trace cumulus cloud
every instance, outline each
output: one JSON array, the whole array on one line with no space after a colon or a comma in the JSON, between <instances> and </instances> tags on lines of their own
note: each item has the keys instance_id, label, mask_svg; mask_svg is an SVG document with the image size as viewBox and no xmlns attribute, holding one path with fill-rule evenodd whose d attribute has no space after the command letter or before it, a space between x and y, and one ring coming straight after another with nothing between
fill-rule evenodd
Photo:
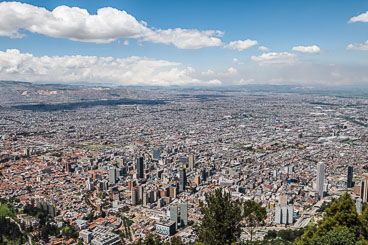
<instances>
[{"instance_id":1,"label":"cumulus cloud","mask_svg":"<svg viewBox=\"0 0 368 245\"><path fill-rule=\"evenodd\" d=\"M186 49L196 49L206 47L219 46L222 44L218 36L221 36L221 32L212 30L206 31L201 31L194 29L189 30L180 28L164 30L149 28L144 21L139 21L134 17L125 11L109 7L98 9L95 15L89 14L87 10L76 7L60 6L51 11L46 9L28 4L16 2L2 2L0 5L0 36L6 36L14 38L19 38L24 36L23 30L48 36L58 38L65 38L76 41L100 43L109 43L120 38L137 38L141 40L150 41L157 43L172 44L179 48Z\"/></svg>"},{"instance_id":2,"label":"cumulus cloud","mask_svg":"<svg viewBox=\"0 0 368 245\"><path fill-rule=\"evenodd\" d=\"M345 48L348 50L357 50L368 51L368 39L365 43L361 44L350 44Z\"/></svg>"},{"instance_id":3,"label":"cumulus cloud","mask_svg":"<svg viewBox=\"0 0 368 245\"><path fill-rule=\"evenodd\" d=\"M262 55L258 56L251 56L251 60L252 60L260 64L260 65L275 64L293 64L297 63L297 55L292 53L284 52L276 53L278 52L270 52L268 53L263 53Z\"/></svg>"},{"instance_id":4,"label":"cumulus cloud","mask_svg":"<svg viewBox=\"0 0 368 245\"><path fill-rule=\"evenodd\" d=\"M200 73L204 76L210 76L215 74L213 70L209 69L210 70Z\"/></svg>"},{"instance_id":5,"label":"cumulus cloud","mask_svg":"<svg viewBox=\"0 0 368 245\"><path fill-rule=\"evenodd\" d=\"M234 67L230 67L224 72L220 72L215 75L219 76L223 78L226 77L233 77L238 74L238 73L237 69L233 68Z\"/></svg>"},{"instance_id":6,"label":"cumulus cloud","mask_svg":"<svg viewBox=\"0 0 368 245\"><path fill-rule=\"evenodd\" d=\"M39 81L74 82L85 81L99 83L105 83L119 85L156 85L160 86L177 85L210 85L219 83L219 81L209 80L200 80L195 77L195 70L191 67L183 67L180 63L163 60L158 60L134 56L126 58L102 57L74 55L76 56L50 56L37 57L27 53L22 53L16 49L9 49L5 51L0 51L0 75L4 80Z\"/></svg>"},{"instance_id":7,"label":"cumulus cloud","mask_svg":"<svg viewBox=\"0 0 368 245\"><path fill-rule=\"evenodd\" d=\"M252 40L249 39L245 40L241 40L233 41L223 47L226 47L224 48L235 49L239 51L242 51L258 44L259 43L255 40Z\"/></svg>"},{"instance_id":8,"label":"cumulus cloud","mask_svg":"<svg viewBox=\"0 0 368 245\"><path fill-rule=\"evenodd\" d=\"M264 46L260 46L257 48L261 51L269 51L269 48Z\"/></svg>"},{"instance_id":9,"label":"cumulus cloud","mask_svg":"<svg viewBox=\"0 0 368 245\"><path fill-rule=\"evenodd\" d=\"M181 49L199 49L205 47L219 46L222 45L222 41L218 37L222 36L223 32L210 30L208 31L201 31L194 29L185 29L177 28L175 29L159 30L155 30L145 33L143 40L152 42L157 43L172 44Z\"/></svg>"},{"instance_id":10,"label":"cumulus cloud","mask_svg":"<svg viewBox=\"0 0 368 245\"><path fill-rule=\"evenodd\" d=\"M361 14L357 16L352 17L349 21L349 23L356 22L368 22L368 11L366 12Z\"/></svg>"},{"instance_id":11,"label":"cumulus cloud","mask_svg":"<svg viewBox=\"0 0 368 245\"><path fill-rule=\"evenodd\" d=\"M312 46L296 46L291 49L294 51L296 51L304 53L309 53L316 54L320 53L320 48L318 46L314 45Z\"/></svg>"}]
</instances>

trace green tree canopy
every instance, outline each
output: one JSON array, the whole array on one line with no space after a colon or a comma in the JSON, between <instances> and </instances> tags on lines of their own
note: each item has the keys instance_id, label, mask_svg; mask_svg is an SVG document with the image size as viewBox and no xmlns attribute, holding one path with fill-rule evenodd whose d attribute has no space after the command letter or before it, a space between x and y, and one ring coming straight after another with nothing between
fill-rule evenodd
<instances>
[{"instance_id":1,"label":"green tree canopy","mask_svg":"<svg viewBox=\"0 0 368 245\"><path fill-rule=\"evenodd\" d=\"M253 230L255 227L264 222L264 218L265 219L267 214L265 208L260 206L257 202L250 200L248 200L244 202L243 207L243 215L246 225L246 226L250 228L251 239L252 241Z\"/></svg>"},{"instance_id":2,"label":"green tree canopy","mask_svg":"<svg viewBox=\"0 0 368 245\"><path fill-rule=\"evenodd\" d=\"M217 245L231 244L239 239L241 231L241 222L242 218L241 211L241 206L239 202L231 200L231 193L223 193L223 190L220 188L215 191L215 194L207 195L205 201L200 203L200 212L204 215L199 225L194 226L194 230L198 236L198 240L204 244Z\"/></svg>"},{"instance_id":3,"label":"green tree canopy","mask_svg":"<svg viewBox=\"0 0 368 245\"><path fill-rule=\"evenodd\" d=\"M329 231L326 235L318 237L316 237L313 241L313 245L355 245L356 243L355 235L345 228L346 229L337 229Z\"/></svg>"},{"instance_id":4,"label":"green tree canopy","mask_svg":"<svg viewBox=\"0 0 368 245\"><path fill-rule=\"evenodd\" d=\"M331 238L334 236L344 237L353 244L355 244L355 240L361 244L367 244L368 234L366 226L368 223L368 210L363 210L365 211L360 217L356 211L355 203L347 192L338 199L334 201L329 208L327 208L322 220L318 222L318 228L314 231L311 227L294 243L299 245L320 244L346 244L344 243L334 243L337 241ZM329 241L331 243L322 243Z\"/></svg>"}]
</instances>

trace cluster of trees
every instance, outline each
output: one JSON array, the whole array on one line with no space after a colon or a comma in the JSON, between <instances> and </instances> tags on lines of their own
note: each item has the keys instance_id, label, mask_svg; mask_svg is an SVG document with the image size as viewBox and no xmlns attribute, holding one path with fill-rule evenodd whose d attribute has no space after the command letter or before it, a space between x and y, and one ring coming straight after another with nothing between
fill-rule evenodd
<instances>
[{"instance_id":1,"label":"cluster of trees","mask_svg":"<svg viewBox=\"0 0 368 245\"><path fill-rule=\"evenodd\" d=\"M285 244L292 243L298 238L306 231L304 230L306 229L302 228L297 230L292 230L290 229L277 231L273 230L269 230L265 237L264 236L264 241L266 242L270 241L271 242L275 242L275 240L279 240L279 244Z\"/></svg>"},{"instance_id":2,"label":"cluster of trees","mask_svg":"<svg viewBox=\"0 0 368 245\"><path fill-rule=\"evenodd\" d=\"M296 245L337 245L364 244L368 244L368 208L364 209L363 213L359 215L356 210L355 204L348 193L345 194L333 202L330 207L326 209L323 219L319 221L317 227L310 226L304 233L304 234L293 243Z\"/></svg>"},{"instance_id":3,"label":"cluster of trees","mask_svg":"<svg viewBox=\"0 0 368 245\"><path fill-rule=\"evenodd\" d=\"M23 244L27 241L27 237L21 232L17 224L16 224L9 219L5 218L4 216L0 216L0 244Z\"/></svg>"},{"instance_id":4,"label":"cluster of trees","mask_svg":"<svg viewBox=\"0 0 368 245\"><path fill-rule=\"evenodd\" d=\"M224 193L222 189L218 188L213 195L206 195L206 201L200 203L200 210L203 215L201 223L194 226L194 230L198 237L198 242L205 244L217 245L230 244L239 241L241 230L243 226L247 227L249 231L252 240L254 228L263 224L266 217L266 209L255 202L250 200L243 203L236 201L231 201L231 193Z\"/></svg>"}]
</instances>

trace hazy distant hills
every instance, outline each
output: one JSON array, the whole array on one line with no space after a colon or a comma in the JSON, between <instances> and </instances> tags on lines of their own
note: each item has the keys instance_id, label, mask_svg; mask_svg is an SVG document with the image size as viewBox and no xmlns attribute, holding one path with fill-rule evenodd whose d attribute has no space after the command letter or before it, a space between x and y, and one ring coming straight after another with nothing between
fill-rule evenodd
<instances>
[{"instance_id":1,"label":"hazy distant hills","mask_svg":"<svg viewBox=\"0 0 368 245\"><path fill-rule=\"evenodd\" d=\"M76 107L86 107L104 105L137 104L141 104L162 103L168 93L173 94L180 94L184 92L188 94L192 93L197 96L210 93L222 94L224 92L254 92L289 93L308 94L327 95L345 97L368 97L368 89L344 87L306 87L298 85L282 85L252 84L236 86L198 87L187 87L173 86L169 87L145 86L107 87L97 84L82 83L84 85L50 84L41 84L25 82L9 81L0 81L0 106L5 107L11 106L16 108L32 110L36 107L32 106L28 105L46 105L40 110L51 110L72 109ZM55 104L62 105L56 108ZM19 106L26 106L21 108Z\"/></svg>"},{"instance_id":2,"label":"hazy distant hills","mask_svg":"<svg viewBox=\"0 0 368 245\"><path fill-rule=\"evenodd\" d=\"M38 84L25 82L7 81L0 81L0 106L10 106L36 104L51 104L68 103L88 101L113 100L126 99L138 99L144 96L144 91L137 91L124 88L112 88L96 86L67 85L63 84Z\"/></svg>"}]
</instances>

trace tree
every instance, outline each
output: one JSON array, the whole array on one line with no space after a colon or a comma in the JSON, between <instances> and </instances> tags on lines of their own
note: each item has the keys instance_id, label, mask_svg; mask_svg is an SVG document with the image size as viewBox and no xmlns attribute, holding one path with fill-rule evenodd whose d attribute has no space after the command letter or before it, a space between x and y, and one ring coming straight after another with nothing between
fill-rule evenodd
<instances>
[{"instance_id":1,"label":"tree","mask_svg":"<svg viewBox=\"0 0 368 245\"><path fill-rule=\"evenodd\" d=\"M266 217L266 210L265 208L260 206L257 202L250 200L248 200L244 202L243 207L243 215L247 228L248 226L250 231L251 237L251 242L254 229L258 225L263 222Z\"/></svg>"},{"instance_id":2,"label":"tree","mask_svg":"<svg viewBox=\"0 0 368 245\"><path fill-rule=\"evenodd\" d=\"M345 237L349 243L355 241L361 244L367 244L368 234L366 227L368 223L368 211L364 212L361 216L357 215L355 204L347 192L338 199L334 201L329 208L327 208L322 220L318 222L318 226L315 231L311 227L294 243L298 245L324 244L323 242L332 241L326 244L341 244L333 240L333 236ZM352 235L352 239L350 239Z\"/></svg>"},{"instance_id":3,"label":"tree","mask_svg":"<svg viewBox=\"0 0 368 245\"><path fill-rule=\"evenodd\" d=\"M208 244L215 245L231 244L239 239L241 231L241 223L242 218L241 213L241 204L237 201L231 201L231 193L226 193L220 188L216 190L214 194L206 195L205 202L200 202L200 211L203 216L201 223L194 226L194 230L198 237L199 242L201 242L206 245Z\"/></svg>"},{"instance_id":4,"label":"tree","mask_svg":"<svg viewBox=\"0 0 368 245\"><path fill-rule=\"evenodd\" d=\"M313 240L313 245L355 245L356 243L355 235L345 228L346 229L337 229L329 231L326 235L317 238Z\"/></svg>"},{"instance_id":5,"label":"tree","mask_svg":"<svg viewBox=\"0 0 368 245\"><path fill-rule=\"evenodd\" d=\"M317 236L321 236L325 235L330 231L334 229L340 229L341 227L345 227L352 233L356 235L354 236L358 239L361 233L361 224L358 213L357 215L355 204L348 193L343 194L338 200L333 202L329 208L327 208L322 220L319 222L318 227L316 233Z\"/></svg>"}]
</instances>

